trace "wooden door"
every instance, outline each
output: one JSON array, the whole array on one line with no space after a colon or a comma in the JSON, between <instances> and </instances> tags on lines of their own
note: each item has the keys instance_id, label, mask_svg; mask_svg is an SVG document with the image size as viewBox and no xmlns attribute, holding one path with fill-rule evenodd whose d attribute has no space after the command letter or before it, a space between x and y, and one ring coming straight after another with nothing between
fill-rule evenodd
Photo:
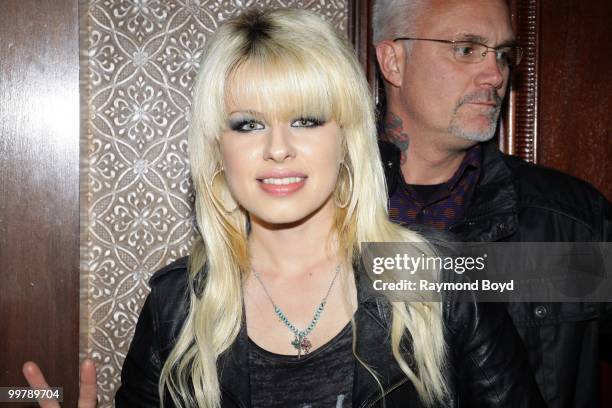
<instances>
[{"instance_id":1,"label":"wooden door","mask_svg":"<svg viewBox=\"0 0 612 408\"><path fill-rule=\"evenodd\" d=\"M525 58L514 75L507 119L507 132L502 139L505 150L531 161L560 170L590 182L612 200L612 71L612 2L605 0L511 0L518 41L526 49Z\"/></svg>"},{"instance_id":2,"label":"wooden door","mask_svg":"<svg viewBox=\"0 0 612 408\"><path fill-rule=\"evenodd\" d=\"M41 364L52 386L63 387L66 406L76 406L78 369L79 273L79 61L77 0L4 0L0 9L0 365L0 386L22 386L26 384L21 372L22 363L31 358Z\"/></svg>"}]
</instances>

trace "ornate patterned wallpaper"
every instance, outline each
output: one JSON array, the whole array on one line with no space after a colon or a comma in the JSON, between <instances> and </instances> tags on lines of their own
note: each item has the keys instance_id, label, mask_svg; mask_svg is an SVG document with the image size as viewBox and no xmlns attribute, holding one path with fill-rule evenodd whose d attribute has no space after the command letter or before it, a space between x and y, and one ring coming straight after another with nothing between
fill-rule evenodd
<instances>
[{"instance_id":1,"label":"ornate patterned wallpaper","mask_svg":"<svg viewBox=\"0 0 612 408\"><path fill-rule=\"evenodd\" d=\"M295 7L313 9L346 33L348 0L170 0L90 0L81 2L82 86L83 118L81 207L82 285L81 355L93 356L98 367L100 407L110 407L120 379L120 370L131 340L140 309L148 292L148 279L155 270L188 253L192 229L192 201L187 156L186 135L189 122L192 87L204 45L209 37L223 21L247 7Z\"/></svg>"}]
</instances>

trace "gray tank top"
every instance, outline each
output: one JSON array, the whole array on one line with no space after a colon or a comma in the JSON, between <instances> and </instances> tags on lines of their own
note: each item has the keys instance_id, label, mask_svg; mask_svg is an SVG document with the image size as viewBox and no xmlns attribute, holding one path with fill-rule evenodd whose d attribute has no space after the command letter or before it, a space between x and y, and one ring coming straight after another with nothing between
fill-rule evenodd
<instances>
[{"instance_id":1,"label":"gray tank top","mask_svg":"<svg viewBox=\"0 0 612 408\"><path fill-rule=\"evenodd\" d=\"M312 352L301 357L275 354L263 349L249 339L249 359L251 402L253 408L270 408L274 407L285 408L348 408L352 406L353 375L355 362L352 351L352 330L350 321L336 336L324 345ZM288 331L288 342L291 335Z\"/></svg>"}]
</instances>

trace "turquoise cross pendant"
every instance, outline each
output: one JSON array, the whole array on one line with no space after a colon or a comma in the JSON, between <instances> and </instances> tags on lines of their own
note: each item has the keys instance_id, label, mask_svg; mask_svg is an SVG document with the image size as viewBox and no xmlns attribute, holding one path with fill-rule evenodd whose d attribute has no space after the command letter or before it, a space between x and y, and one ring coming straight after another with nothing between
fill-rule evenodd
<instances>
[{"instance_id":1,"label":"turquoise cross pendant","mask_svg":"<svg viewBox=\"0 0 612 408\"><path fill-rule=\"evenodd\" d=\"M298 353L298 358L300 358L303 352L304 354L308 354L312 346L312 344L310 340L305 336L296 336L292 342L290 343L294 346L293 347L297 349Z\"/></svg>"}]
</instances>

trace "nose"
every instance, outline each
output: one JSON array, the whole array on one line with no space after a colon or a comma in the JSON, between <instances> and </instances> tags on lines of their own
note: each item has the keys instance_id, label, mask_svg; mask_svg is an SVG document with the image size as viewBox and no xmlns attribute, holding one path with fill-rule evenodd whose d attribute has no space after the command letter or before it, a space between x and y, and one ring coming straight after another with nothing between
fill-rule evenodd
<instances>
[{"instance_id":1,"label":"nose","mask_svg":"<svg viewBox=\"0 0 612 408\"><path fill-rule=\"evenodd\" d=\"M476 84L479 86L490 87L496 89L500 89L504 84L508 75L508 68L502 65L497 61L495 51L488 51L483 60L478 64L479 70L476 80Z\"/></svg>"},{"instance_id":2,"label":"nose","mask_svg":"<svg viewBox=\"0 0 612 408\"><path fill-rule=\"evenodd\" d=\"M271 160L277 162L282 162L288 159L295 157L295 150L292 142L290 129L285 126L278 124L270 126L270 130L266 136L266 143L263 154L265 160Z\"/></svg>"}]
</instances>

